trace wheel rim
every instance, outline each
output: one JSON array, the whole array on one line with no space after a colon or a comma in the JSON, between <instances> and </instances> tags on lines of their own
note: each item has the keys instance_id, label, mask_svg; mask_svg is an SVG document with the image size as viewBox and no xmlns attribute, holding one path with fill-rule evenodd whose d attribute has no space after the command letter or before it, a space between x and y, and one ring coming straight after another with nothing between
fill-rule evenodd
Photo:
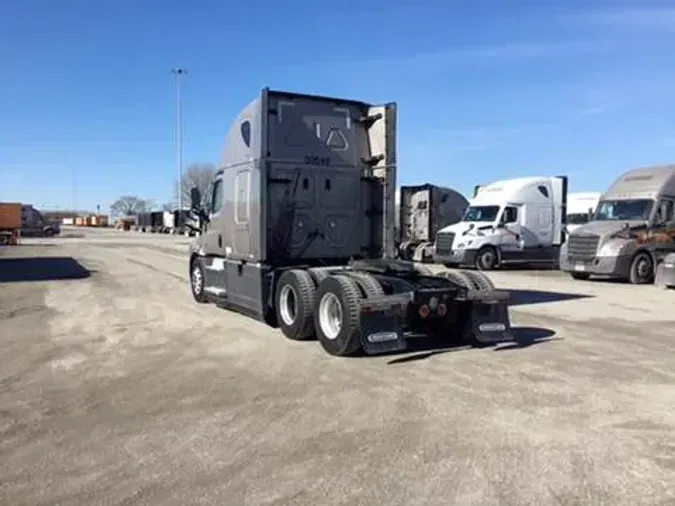
<instances>
[{"instance_id":1,"label":"wheel rim","mask_svg":"<svg viewBox=\"0 0 675 506\"><path fill-rule=\"evenodd\" d=\"M282 287L280 294L280 314L283 321L286 325L292 325L296 319L297 311L297 297L294 288L287 284Z\"/></svg>"},{"instance_id":2,"label":"wheel rim","mask_svg":"<svg viewBox=\"0 0 675 506\"><path fill-rule=\"evenodd\" d=\"M201 270L199 266L195 265L192 271L192 285L194 293L199 295L202 293L203 285L203 279Z\"/></svg>"},{"instance_id":3,"label":"wheel rim","mask_svg":"<svg viewBox=\"0 0 675 506\"><path fill-rule=\"evenodd\" d=\"M327 339L332 340L336 339L340 332L342 327L342 306L340 301L336 295L332 293L326 293L322 298L319 305L319 321L321 330Z\"/></svg>"},{"instance_id":4,"label":"wheel rim","mask_svg":"<svg viewBox=\"0 0 675 506\"><path fill-rule=\"evenodd\" d=\"M494 256L492 252L490 251L485 251L481 256L481 262L480 260L481 267L485 268L489 268L492 267L494 260Z\"/></svg>"},{"instance_id":5,"label":"wheel rim","mask_svg":"<svg viewBox=\"0 0 675 506\"><path fill-rule=\"evenodd\" d=\"M638 277L643 280L649 277L650 273L650 261L644 257L640 257L636 263L636 272Z\"/></svg>"}]
</instances>

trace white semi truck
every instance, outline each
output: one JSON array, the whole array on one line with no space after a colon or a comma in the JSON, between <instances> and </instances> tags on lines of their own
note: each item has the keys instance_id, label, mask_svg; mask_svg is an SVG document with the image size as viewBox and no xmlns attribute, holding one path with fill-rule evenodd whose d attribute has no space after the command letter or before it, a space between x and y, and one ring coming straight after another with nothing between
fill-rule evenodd
<instances>
[{"instance_id":1,"label":"white semi truck","mask_svg":"<svg viewBox=\"0 0 675 506\"><path fill-rule=\"evenodd\" d=\"M586 223L592 218L601 196L601 192L581 192L577 193L571 193L568 195L567 208L567 232L570 233Z\"/></svg>"},{"instance_id":2,"label":"white semi truck","mask_svg":"<svg viewBox=\"0 0 675 506\"><path fill-rule=\"evenodd\" d=\"M474 196L461 221L440 230L437 235L434 256L434 260L449 267L461 265L473 266L482 270L490 270L506 264L555 265L558 259L559 249L565 238L566 211L568 180L566 176L548 177L526 177L499 181L475 188Z\"/></svg>"}]
</instances>

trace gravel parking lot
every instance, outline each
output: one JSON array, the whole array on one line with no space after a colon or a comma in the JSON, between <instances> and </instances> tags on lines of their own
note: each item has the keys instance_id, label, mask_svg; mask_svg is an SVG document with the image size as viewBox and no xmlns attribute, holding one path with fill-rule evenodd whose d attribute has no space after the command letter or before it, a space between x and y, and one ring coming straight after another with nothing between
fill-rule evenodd
<instances>
[{"instance_id":1,"label":"gravel parking lot","mask_svg":"<svg viewBox=\"0 0 675 506\"><path fill-rule=\"evenodd\" d=\"M512 290L512 317L520 343L484 349L418 347L402 355L343 359L327 356L316 342L294 343L264 325L214 307L193 304L187 282L187 238L91 229L54 239L28 240L21 247L0 249L0 505L351 505L613 505L675 505L675 331L675 291L605 282L576 282L556 272L498 272L491 275L498 287Z\"/></svg>"}]
</instances>

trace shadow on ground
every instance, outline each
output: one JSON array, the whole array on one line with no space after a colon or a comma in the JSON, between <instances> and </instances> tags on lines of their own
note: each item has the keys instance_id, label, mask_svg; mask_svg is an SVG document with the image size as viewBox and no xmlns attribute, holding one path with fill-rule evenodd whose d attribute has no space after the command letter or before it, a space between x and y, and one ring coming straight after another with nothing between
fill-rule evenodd
<instances>
[{"instance_id":1,"label":"shadow on ground","mask_svg":"<svg viewBox=\"0 0 675 506\"><path fill-rule=\"evenodd\" d=\"M418 338L413 338L408 341L408 350L391 355L396 357L386 362L390 365L417 361L426 359L436 355L465 350L472 349L472 345L463 345L449 346L438 339L423 337ZM550 329L535 327L512 327L511 331L514 337L514 341L491 346L486 346L482 349L490 348L494 351L504 351L520 349L555 340L560 340L561 338L555 336L555 332Z\"/></svg>"},{"instance_id":2,"label":"shadow on ground","mask_svg":"<svg viewBox=\"0 0 675 506\"><path fill-rule=\"evenodd\" d=\"M540 265L536 264L506 264L499 267L499 271L510 272L543 271L550 272L554 272L559 271L559 266L557 263L553 264L545 265L547 264Z\"/></svg>"},{"instance_id":3,"label":"shadow on ground","mask_svg":"<svg viewBox=\"0 0 675 506\"><path fill-rule=\"evenodd\" d=\"M593 298L594 296L585 294L581 294L554 292L534 290L507 289L510 295L508 305L512 306L558 302L563 301L589 298Z\"/></svg>"},{"instance_id":4,"label":"shadow on ground","mask_svg":"<svg viewBox=\"0 0 675 506\"><path fill-rule=\"evenodd\" d=\"M57 238L84 238L85 234L82 232L68 232L66 233L62 233L57 236Z\"/></svg>"},{"instance_id":5,"label":"shadow on ground","mask_svg":"<svg viewBox=\"0 0 675 506\"><path fill-rule=\"evenodd\" d=\"M0 283L66 280L83 279L90 276L91 272L84 267L71 257L32 257L26 258L0 258Z\"/></svg>"}]
</instances>

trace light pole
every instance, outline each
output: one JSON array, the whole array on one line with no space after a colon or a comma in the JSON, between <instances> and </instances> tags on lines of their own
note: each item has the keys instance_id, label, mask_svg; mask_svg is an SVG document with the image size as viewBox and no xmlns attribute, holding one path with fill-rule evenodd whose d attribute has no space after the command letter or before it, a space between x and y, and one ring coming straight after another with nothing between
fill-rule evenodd
<instances>
[{"instance_id":1,"label":"light pole","mask_svg":"<svg viewBox=\"0 0 675 506\"><path fill-rule=\"evenodd\" d=\"M176 146L178 163L179 177L177 189L178 193L178 209L183 210L183 190L182 186L183 178L183 135L182 114L181 91L181 77L187 74L187 70L180 68L175 68L171 71L175 78L175 91L176 127Z\"/></svg>"},{"instance_id":2,"label":"light pole","mask_svg":"<svg viewBox=\"0 0 675 506\"><path fill-rule=\"evenodd\" d=\"M73 165L72 170L72 196L71 194L72 200L72 212L75 213L77 212L77 174L76 169Z\"/></svg>"}]
</instances>

